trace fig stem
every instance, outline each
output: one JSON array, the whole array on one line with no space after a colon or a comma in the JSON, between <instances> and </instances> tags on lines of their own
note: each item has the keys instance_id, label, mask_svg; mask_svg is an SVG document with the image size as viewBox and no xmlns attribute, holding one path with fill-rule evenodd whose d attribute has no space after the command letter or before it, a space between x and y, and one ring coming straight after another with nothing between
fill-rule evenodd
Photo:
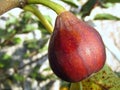
<instances>
[{"instance_id":1,"label":"fig stem","mask_svg":"<svg viewBox=\"0 0 120 90\"><path fill-rule=\"evenodd\" d=\"M45 27L48 31L50 33L54 32L53 31L53 27L52 26L42 14L38 9L38 8L33 5L26 5L23 9L26 11L30 11L31 12L37 17L38 17L41 22Z\"/></svg>"},{"instance_id":2,"label":"fig stem","mask_svg":"<svg viewBox=\"0 0 120 90\"><path fill-rule=\"evenodd\" d=\"M64 7L63 7L57 3L54 2L50 0L28 0L27 3L30 4L41 4L48 7L56 12L58 15L63 12L66 11Z\"/></svg>"},{"instance_id":3,"label":"fig stem","mask_svg":"<svg viewBox=\"0 0 120 90\"><path fill-rule=\"evenodd\" d=\"M83 82L79 82L80 90L83 90L82 83Z\"/></svg>"},{"instance_id":4,"label":"fig stem","mask_svg":"<svg viewBox=\"0 0 120 90\"><path fill-rule=\"evenodd\" d=\"M78 82L76 83L71 83L70 90L83 90L82 82Z\"/></svg>"}]
</instances>

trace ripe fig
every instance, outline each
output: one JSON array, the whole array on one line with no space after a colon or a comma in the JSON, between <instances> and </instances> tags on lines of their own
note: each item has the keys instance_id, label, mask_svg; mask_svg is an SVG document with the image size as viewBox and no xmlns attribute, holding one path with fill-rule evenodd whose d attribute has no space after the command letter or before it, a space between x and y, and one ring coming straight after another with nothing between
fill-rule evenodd
<instances>
[{"instance_id":1,"label":"ripe fig","mask_svg":"<svg viewBox=\"0 0 120 90\"><path fill-rule=\"evenodd\" d=\"M63 80L70 82L78 82L84 79L89 76L93 73L98 72L104 65L106 57L105 48L104 44L100 35L95 29L87 24L81 20L79 20L76 16L71 13L67 11L64 12L57 16L53 33L50 40L48 52L48 56L50 65L54 73Z\"/></svg>"}]
</instances>

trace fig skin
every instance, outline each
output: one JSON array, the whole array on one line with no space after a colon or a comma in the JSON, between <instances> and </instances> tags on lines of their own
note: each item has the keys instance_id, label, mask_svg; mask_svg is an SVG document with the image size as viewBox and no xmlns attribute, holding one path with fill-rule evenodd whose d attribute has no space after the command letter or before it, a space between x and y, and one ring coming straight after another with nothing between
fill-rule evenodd
<instances>
[{"instance_id":1,"label":"fig skin","mask_svg":"<svg viewBox=\"0 0 120 90\"><path fill-rule=\"evenodd\" d=\"M87 24L81 20L79 20L76 16L71 13L67 11L64 12L57 16L53 33L50 40L48 52L48 57L50 65L50 66L55 74L60 78L63 80L70 82L78 82L88 77L93 73L97 72L104 66L106 57L105 47L101 37L99 33L92 27Z\"/></svg>"}]
</instances>

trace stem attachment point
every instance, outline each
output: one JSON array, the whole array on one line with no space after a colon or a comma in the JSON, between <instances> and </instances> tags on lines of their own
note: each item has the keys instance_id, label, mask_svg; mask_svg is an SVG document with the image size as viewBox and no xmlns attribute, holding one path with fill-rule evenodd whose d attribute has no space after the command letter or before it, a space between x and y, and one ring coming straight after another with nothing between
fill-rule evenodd
<instances>
[{"instance_id":1,"label":"stem attachment point","mask_svg":"<svg viewBox=\"0 0 120 90\"><path fill-rule=\"evenodd\" d=\"M22 8L27 4L27 0L18 0L19 4L19 7Z\"/></svg>"}]
</instances>

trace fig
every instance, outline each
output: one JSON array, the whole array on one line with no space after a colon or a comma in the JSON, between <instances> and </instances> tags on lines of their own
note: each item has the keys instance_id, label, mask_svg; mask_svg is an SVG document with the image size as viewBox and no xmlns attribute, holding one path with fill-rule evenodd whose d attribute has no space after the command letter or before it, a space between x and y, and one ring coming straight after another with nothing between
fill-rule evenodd
<instances>
[{"instance_id":1,"label":"fig","mask_svg":"<svg viewBox=\"0 0 120 90\"><path fill-rule=\"evenodd\" d=\"M75 15L68 11L65 11L58 15L55 22L55 25L53 33L51 36L49 44L48 53L48 57L50 66L54 73L60 78L68 82L78 82L88 77L92 74L98 72L103 67L105 63L106 57L105 47L102 39L99 33L92 27L86 23L81 20L78 19Z\"/></svg>"}]
</instances>

